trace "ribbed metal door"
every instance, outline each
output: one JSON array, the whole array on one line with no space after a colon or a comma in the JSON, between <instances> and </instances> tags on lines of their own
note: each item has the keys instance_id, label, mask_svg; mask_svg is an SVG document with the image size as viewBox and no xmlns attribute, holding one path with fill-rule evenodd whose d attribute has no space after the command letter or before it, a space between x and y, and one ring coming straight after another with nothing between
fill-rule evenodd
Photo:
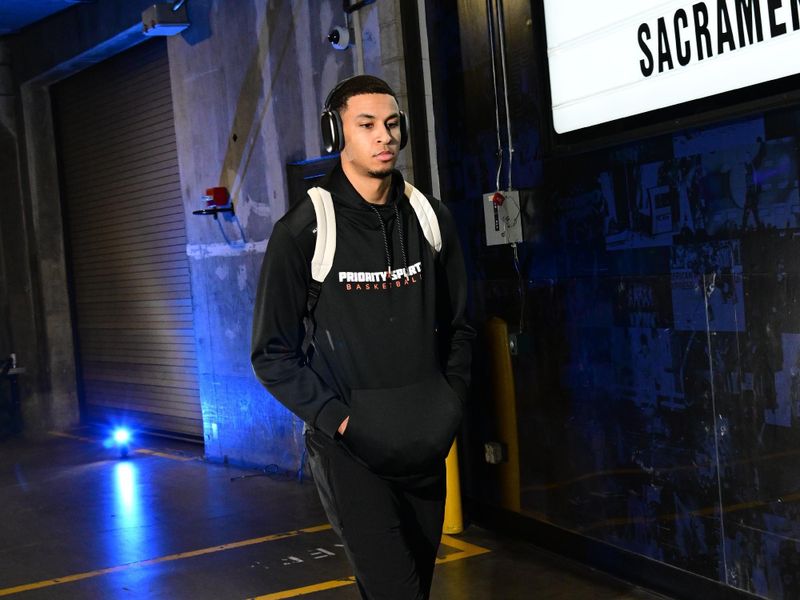
<instances>
[{"instance_id":1,"label":"ribbed metal door","mask_svg":"<svg viewBox=\"0 0 800 600\"><path fill-rule=\"evenodd\" d=\"M81 394L85 416L92 421L127 424L151 430L201 436L202 427L183 207L180 188L166 42L157 38L60 82L52 92L62 179L62 194L68 241Z\"/></svg>"}]
</instances>

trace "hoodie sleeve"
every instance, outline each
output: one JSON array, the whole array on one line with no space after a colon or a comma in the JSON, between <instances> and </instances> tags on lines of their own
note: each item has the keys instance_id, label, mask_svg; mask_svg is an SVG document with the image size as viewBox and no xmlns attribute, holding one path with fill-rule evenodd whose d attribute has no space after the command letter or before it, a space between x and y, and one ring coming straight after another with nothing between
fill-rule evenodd
<instances>
[{"instance_id":1,"label":"hoodie sleeve","mask_svg":"<svg viewBox=\"0 0 800 600\"><path fill-rule=\"evenodd\" d=\"M305 422L333 438L340 424L349 415L349 409L334 392L305 361L301 348L305 333L303 324L310 278L310 258L305 255L287 226L278 221L270 238L263 263L255 302L251 350L251 361L255 375L274 397Z\"/></svg>"},{"instance_id":2,"label":"hoodie sleeve","mask_svg":"<svg viewBox=\"0 0 800 600\"><path fill-rule=\"evenodd\" d=\"M464 404L467 398L470 381L472 350L472 341L475 336L475 331L469 324L466 317L467 279L463 256L454 220L451 213L442 202L438 202L437 214L443 241L443 247L438 257L437 280L437 302L438 324L440 335L440 352L445 360L444 369L446 379Z\"/></svg>"}]
</instances>

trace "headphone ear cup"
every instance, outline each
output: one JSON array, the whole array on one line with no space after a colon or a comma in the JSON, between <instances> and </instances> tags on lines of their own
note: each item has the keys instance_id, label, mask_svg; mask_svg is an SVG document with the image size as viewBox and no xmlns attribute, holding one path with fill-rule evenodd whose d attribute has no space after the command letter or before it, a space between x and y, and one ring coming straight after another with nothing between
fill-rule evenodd
<instances>
[{"instance_id":1,"label":"headphone ear cup","mask_svg":"<svg viewBox=\"0 0 800 600\"><path fill-rule=\"evenodd\" d=\"M338 111L331 111L334 125L334 130L336 131L335 142L334 147L336 152L340 152L343 150L345 143L344 135L343 126L340 115Z\"/></svg>"},{"instance_id":2,"label":"headphone ear cup","mask_svg":"<svg viewBox=\"0 0 800 600\"><path fill-rule=\"evenodd\" d=\"M402 111L400 111L399 114L400 140L399 148L402 149L406 146L409 138L408 121L406 114Z\"/></svg>"},{"instance_id":3,"label":"headphone ear cup","mask_svg":"<svg viewBox=\"0 0 800 600\"><path fill-rule=\"evenodd\" d=\"M323 146L327 153L332 153L341 151L342 140L341 127L341 123L337 112L326 109L321 114L320 121Z\"/></svg>"}]
</instances>

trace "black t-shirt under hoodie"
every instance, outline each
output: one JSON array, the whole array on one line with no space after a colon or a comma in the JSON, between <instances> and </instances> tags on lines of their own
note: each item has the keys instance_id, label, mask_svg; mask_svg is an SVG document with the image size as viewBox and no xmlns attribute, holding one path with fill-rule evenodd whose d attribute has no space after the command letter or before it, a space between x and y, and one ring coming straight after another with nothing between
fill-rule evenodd
<instances>
[{"instance_id":1,"label":"black t-shirt under hoodie","mask_svg":"<svg viewBox=\"0 0 800 600\"><path fill-rule=\"evenodd\" d=\"M404 181L396 170L386 205L371 205L360 196L338 165L321 186L331 192L336 218L336 248L333 265L322 286L314 314L316 326L310 360L301 350L305 333L303 322L311 277L310 266L316 239L316 219L311 201L307 197L276 223L268 244L255 303L251 357L255 373L271 394L312 428L343 444L351 454L378 474L389 477L401 477L439 470L459 423L469 381L472 330L465 319L466 277L463 258L452 216L439 200L428 198L438 218L444 246L437 255L426 240L412 207L403 193ZM337 430L341 422L349 416L348 426L340 441Z\"/></svg>"}]
</instances>

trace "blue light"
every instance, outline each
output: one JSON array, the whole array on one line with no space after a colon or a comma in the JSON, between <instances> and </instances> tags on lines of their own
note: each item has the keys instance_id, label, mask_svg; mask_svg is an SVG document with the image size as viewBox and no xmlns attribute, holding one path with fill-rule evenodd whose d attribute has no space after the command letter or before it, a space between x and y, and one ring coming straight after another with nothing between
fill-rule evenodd
<instances>
[{"instance_id":1,"label":"blue light","mask_svg":"<svg viewBox=\"0 0 800 600\"><path fill-rule=\"evenodd\" d=\"M111 494L102 496L108 509L99 513L104 533L101 543L108 544L103 548L104 560L112 564L124 564L142 560L149 557L162 555L161 549L151 547L151 532L144 520L142 492L139 482L138 468L135 462L123 461L115 464L113 470ZM117 574L121 582L141 584L141 573L135 569Z\"/></svg>"},{"instance_id":2,"label":"blue light","mask_svg":"<svg viewBox=\"0 0 800 600\"><path fill-rule=\"evenodd\" d=\"M116 497L119 512L118 516L122 519L124 527L138 524L136 516L138 507L137 499L138 499L136 483L136 468L129 462L120 462L115 465L114 472L114 478Z\"/></svg>"},{"instance_id":3,"label":"blue light","mask_svg":"<svg viewBox=\"0 0 800 600\"><path fill-rule=\"evenodd\" d=\"M123 428L119 428L114 431L113 436L114 440L119 446L126 445L130 442L131 435L129 430Z\"/></svg>"}]
</instances>

